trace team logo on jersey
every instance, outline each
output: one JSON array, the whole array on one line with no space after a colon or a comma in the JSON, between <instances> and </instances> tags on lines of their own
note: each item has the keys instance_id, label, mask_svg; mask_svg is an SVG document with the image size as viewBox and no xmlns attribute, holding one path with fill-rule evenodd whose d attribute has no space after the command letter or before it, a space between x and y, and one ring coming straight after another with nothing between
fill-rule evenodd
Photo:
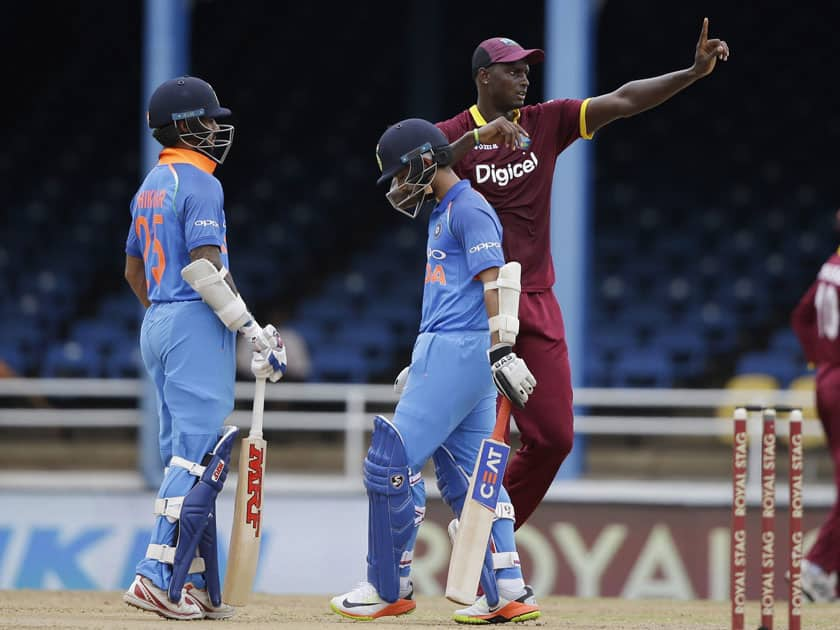
<instances>
[{"instance_id":1,"label":"team logo on jersey","mask_svg":"<svg viewBox=\"0 0 840 630\"><path fill-rule=\"evenodd\" d=\"M434 238L438 238L440 236L442 229L442 225L441 223L437 223L434 229Z\"/></svg>"},{"instance_id":2,"label":"team logo on jersey","mask_svg":"<svg viewBox=\"0 0 840 630\"><path fill-rule=\"evenodd\" d=\"M515 179L521 178L533 172L538 167L538 158L532 151L529 157L520 162L498 167L492 164L477 164L475 170L477 184L486 183L488 180L502 187L506 186Z\"/></svg>"}]
</instances>

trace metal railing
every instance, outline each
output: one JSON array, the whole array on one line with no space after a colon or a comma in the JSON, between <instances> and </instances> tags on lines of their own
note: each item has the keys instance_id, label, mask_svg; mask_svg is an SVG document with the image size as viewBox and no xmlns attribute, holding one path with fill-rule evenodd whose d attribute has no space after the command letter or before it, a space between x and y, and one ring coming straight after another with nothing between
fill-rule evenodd
<instances>
[{"instance_id":1,"label":"metal railing","mask_svg":"<svg viewBox=\"0 0 840 630\"><path fill-rule=\"evenodd\" d=\"M576 411L575 432L582 435L649 436L725 436L731 433L731 424L721 410L743 405L789 405L807 409L813 406L813 391L787 390L601 388L578 388L574 393ZM26 379L0 379L0 427L32 428L49 427L80 428L138 428L142 420L139 404L143 383L140 379ZM364 457L366 432L371 429L372 406L380 413L392 413L398 399L391 385L307 383L280 383L266 388L266 403L282 402L305 409L271 410L268 405L263 419L266 431L336 431L344 434L344 483L351 485L360 477L360 463ZM73 399L78 404L67 406L56 403L48 407L11 406L9 400L38 397L45 399ZM750 494L758 493L760 453L758 448L750 448ZM236 400L245 403L253 397L254 385L250 382L237 382L235 390ZM250 411L244 408L234 411L226 421L244 428L250 426ZM805 422L805 436L819 436L822 431L819 422ZM759 444L760 422L750 422L751 444ZM335 411L307 410L306 404L313 406L329 404ZM787 423L780 420L777 426L781 436L787 432ZM84 406L78 406L79 399L90 401Z\"/></svg>"}]
</instances>

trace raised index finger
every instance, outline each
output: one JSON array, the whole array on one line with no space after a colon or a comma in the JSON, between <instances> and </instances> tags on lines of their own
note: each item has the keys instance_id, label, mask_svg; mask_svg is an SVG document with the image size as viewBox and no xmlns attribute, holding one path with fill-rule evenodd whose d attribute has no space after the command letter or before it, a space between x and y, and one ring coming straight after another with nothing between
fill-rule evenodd
<instances>
[{"instance_id":1,"label":"raised index finger","mask_svg":"<svg viewBox=\"0 0 840 630\"><path fill-rule=\"evenodd\" d=\"M701 45L705 43L707 39L708 33L708 18L705 16L701 27L700 40Z\"/></svg>"}]
</instances>

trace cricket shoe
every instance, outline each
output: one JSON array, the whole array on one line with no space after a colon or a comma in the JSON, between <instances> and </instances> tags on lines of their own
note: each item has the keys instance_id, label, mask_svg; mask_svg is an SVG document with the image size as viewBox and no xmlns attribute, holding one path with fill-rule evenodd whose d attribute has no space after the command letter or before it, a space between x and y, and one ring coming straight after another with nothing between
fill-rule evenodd
<instances>
[{"instance_id":1,"label":"cricket shoe","mask_svg":"<svg viewBox=\"0 0 840 630\"><path fill-rule=\"evenodd\" d=\"M836 573L828 574L815 564L803 559L801 562L801 585L802 591L811 602L832 602L836 600L837 577Z\"/></svg>"},{"instance_id":2,"label":"cricket shoe","mask_svg":"<svg viewBox=\"0 0 840 630\"><path fill-rule=\"evenodd\" d=\"M223 602L218 607L214 606L206 589L200 589L191 583L187 583L185 587L186 592L201 608L204 614L204 619L216 620L227 619L235 615L235 611L234 607Z\"/></svg>"},{"instance_id":3,"label":"cricket shoe","mask_svg":"<svg viewBox=\"0 0 840 630\"><path fill-rule=\"evenodd\" d=\"M172 603L168 598L166 591L157 587L145 576L137 575L129 588L123 595L123 601L129 605L140 609L156 613L164 618L179 620L192 620L203 619L205 615L201 606L183 589L180 603Z\"/></svg>"},{"instance_id":4,"label":"cricket shoe","mask_svg":"<svg viewBox=\"0 0 840 630\"><path fill-rule=\"evenodd\" d=\"M387 602L380 597L373 585L366 581L360 583L355 589L347 593L332 598L330 606L335 613L348 618L360 621L368 621L387 616L398 616L413 612L416 607L416 603L413 599L413 585L409 584L409 592L392 603Z\"/></svg>"},{"instance_id":5,"label":"cricket shoe","mask_svg":"<svg viewBox=\"0 0 840 630\"><path fill-rule=\"evenodd\" d=\"M542 615L535 598L532 588L526 585L521 596L512 601L500 596L498 604L492 610L488 604L486 596L482 595L474 604L466 608L456 610L453 616L454 621L463 624L491 624L513 622L521 622L536 619Z\"/></svg>"}]
</instances>

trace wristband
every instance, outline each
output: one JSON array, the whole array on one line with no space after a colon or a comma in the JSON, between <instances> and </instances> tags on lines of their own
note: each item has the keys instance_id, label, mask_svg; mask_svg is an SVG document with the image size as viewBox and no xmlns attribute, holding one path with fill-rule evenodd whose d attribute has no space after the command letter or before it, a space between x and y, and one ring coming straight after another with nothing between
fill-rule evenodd
<instances>
[{"instance_id":1,"label":"wristband","mask_svg":"<svg viewBox=\"0 0 840 630\"><path fill-rule=\"evenodd\" d=\"M474 142L474 146L477 147L480 145L479 130L478 128L474 128L473 132Z\"/></svg>"}]
</instances>

